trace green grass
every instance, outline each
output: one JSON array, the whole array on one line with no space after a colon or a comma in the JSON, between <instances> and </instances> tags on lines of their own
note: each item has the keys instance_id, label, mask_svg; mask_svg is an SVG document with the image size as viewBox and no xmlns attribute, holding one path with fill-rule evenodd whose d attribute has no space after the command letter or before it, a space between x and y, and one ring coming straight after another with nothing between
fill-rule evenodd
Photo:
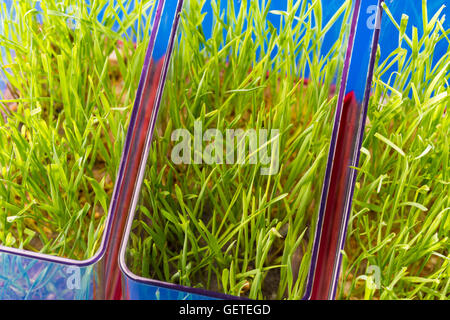
<instances>
[{"instance_id":1,"label":"green grass","mask_svg":"<svg viewBox=\"0 0 450 320\"><path fill-rule=\"evenodd\" d=\"M133 102L149 37L142 38L139 31L145 27L144 34L148 35L149 23L144 23L145 11L154 4L144 0L120 20L117 13L127 9L108 1L96 1L88 8L84 1L66 1L57 5L54 0L41 1L41 9L39 13L34 9L35 1L14 1L12 7L15 12L14 16L7 11L4 3L0 4L0 31L0 45L7 52L0 62L12 95L0 101L0 107L5 114L10 109L7 121L0 119L0 241L1 245L75 259L87 259L95 253L100 243L115 177L121 155L129 111ZM131 35L137 36L137 48L133 48L133 42L124 39L123 34L131 27ZM96 21L102 7L106 7L102 21ZM113 24L121 21L118 31L112 31ZM79 15L75 16L76 10L69 9L79 5ZM76 24L77 28L70 28L69 21ZM117 44L120 39L123 43L122 48Z\"/></svg>"},{"instance_id":2,"label":"green grass","mask_svg":"<svg viewBox=\"0 0 450 320\"><path fill-rule=\"evenodd\" d=\"M322 50L322 38L341 15L347 22L350 15L351 2L345 2L328 25L322 28L322 10L320 0L311 7L304 1L288 1L288 12L269 11L269 3L261 8L256 1L243 1L240 11L229 2L225 20L217 2L212 0L214 16L211 38L206 40L201 26L202 20L201 9L205 1L190 1L182 15L181 26L181 37L174 54L152 149L128 252L128 263L133 271L143 276L188 286L199 287L229 294L259 298L278 299L282 298L299 299L303 294L312 242L313 223L320 196L336 97L330 93L333 81L341 69L345 52L345 32L349 26L346 22L339 27L342 31L329 53ZM209 128L216 128L225 135L225 129L278 129L280 133L280 172L272 176L260 175L261 166L249 164L249 153L246 164L204 164L176 165L171 161L171 152L176 142L171 142L172 130L186 128L193 136L195 120L202 122L204 132ZM282 26L278 31L266 22L268 15L279 18ZM313 76L307 86L302 79L308 68ZM314 28L313 18L320 24ZM270 57L277 47L276 57ZM193 152L188 157L195 158Z\"/></svg>"},{"instance_id":3,"label":"green grass","mask_svg":"<svg viewBox=\"0 0 450 320\"><path fill-rule=\"evenodd\" d=\"M299 299L303 293L326 154L335 98L328 99L331 82L340 65L341 38L326 59L320 60L320 35L325 32L307 22L300 26L291 23L307 15L321 16L320 1L309 12L306 6L294 18L295 7L304 5L303 1L291 2L287 12L271 12L252 3L248 15L241 11L228 10L225 20L216 9L212 39L205 40L200 26L202 19L198 2L191 0L191 7L183 14L180 43L174 55L157 133L155 137L128 252L128 264L134 272L146 277L230 294L262 299ZM430 58L437 42L448 43L448 30L443 30L440 14L429 19L424 11L425 34L420 40L415 29L412 39L406 38L407 17L397 24L402 38L398 48L410 48L412 57L406 60L405 49L395 50L385 62L377 61L369 112L338 294L338 299L448 299L450 287L449 248L448 146L449 126L445 109L448 104L449 52L432 68ZM269 177L260 176L257 165L174 165L170 159L172 129L187 128L192 134L194 120L200 120L207 128L217 128L223 132L229 128L277 128L281 131L280 156L281 168L279 174ZM265 21L268 14L282 15L283 28L278 34ZM397 62L400 73L386 84L380 79ZM306 86L299 82L307 65L312 71L311 83ZM370 274L374 267L380 269L380 288L376 289L370 284L377 280ZM274 60L268 56L275 45L280 49ZM244 18L248 20L248 29L243 29Z\"/></svg>"},{"instance_id":4,"label":"green grass","mask_svg":"<svg viewBox=\"0 0 450 320\"><path fill-rule=\"evenodd\" d=\"M450 260L449 139L450 134L448 112L444 112L450 101L449 92L450 50L432 67L434 48L439 43L448 46L450 30L442 29L443 15L439 12L433 17L428 17L424 9L425 34L419 35L414 26L412 38L400 37L398 48L384 61L378 61L374 78L374 92L370 101L367 125L346 248L340 288L338 298L395 299L450 299ZM368 266L377 266L380 271L380 288L375 290L371 284L375 277L367 277ZM380 79L394 62L398 63L399 73L391 75L388 84ZM405 18L397 23L401 36L412 24ZM391 41L387 35L380 43L379 52L383 52L383 42ZM393 20L388 10L385 19ZM410 57L406 57L407 48L412 53Z\"/></svg>"}]
</instances>

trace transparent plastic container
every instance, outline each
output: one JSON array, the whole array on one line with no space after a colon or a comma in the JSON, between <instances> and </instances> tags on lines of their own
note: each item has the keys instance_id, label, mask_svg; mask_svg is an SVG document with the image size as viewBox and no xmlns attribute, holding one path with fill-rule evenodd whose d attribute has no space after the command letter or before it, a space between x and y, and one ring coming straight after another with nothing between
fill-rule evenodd
<instances>
[{"instance_id":1,"label":"transparent plastic container","mask_svg":"<svg viewBox=\"0 0 450 320\"><path fill-rule=\"evenodd\" d=\"M338 134L336 154L332 171L337 164L342 163L341 171L333 178L333 173L328 191L330 195L326 200L326 204L322 203L320 208L324 222L320 233L316 232L315 247L317 254L316 264L310 268L311 291L308 299L333 299L336 295L344 247L358 172L351 168L359 168L365 132L369 129L372 136L376 132L368 117L368 108L374 108L371 115L377 114L374 109L388 105L392 97L400 94L402 100L413 99L414 88L410 88L414 72L404 67L410 63L414 63L414 39L420 39L424 33L424 28L434 32L430 38L434 43L429 48L430 56L424 61L427 70L432 70L437 65L443 66L443 59L448 53L448 42L442 34L448 27L448 22L444 18L447 10L445 1L419 1L415 2L374 0L361 2L361 11L355 38L355 44L348 77L347 88L353 88L358 104L356 115L345 114L345 107L342 116L349 123L356 119L357 128L345 127L352 132L349 144L350 155L339 160L346 151L345 143L340 143ZM423 82L430 82L437 78L416 78L416 88L421 88ZM365 143L366 161L370 161L370 145ZM445 93L431 93L437 98L445 99ZM433 19L442 22L442 28L432 25ZM444 82L449 73L444 73L437 77ZM423 42L417 45L419 51L423 50ZM399 106L399 101L395 99L392 105ZM333 192L338 195L333 199ZM337 185L333 186L337 181L341 182ZM416 97L416 104L420 104ZM334 257L329 254L335 252ZM423 68L418 65L416 69Z\"/></svg>"},{"instance_id":2,"label":"transparent plastic container","mask_svg":"<svg viewBox=\"0 0 450 320\"><path fill-rule=\"evenodd\" d=\"M335 80L337 97L331 132L326 166L319 184L321 191L320 203L316 203L313 210L318 214L309 218L308 225L315 231L310 231L309 248L311 253L302 257L301 267L308 270L303 289L302 299L334 299L337 289L344 246L357 174L360 154L367 118L367 110L376 80L374 73L379 62L386 58L395 48L394 38L398 38L399 33L396 27L388 17L392 15L397 22L406 13L409 17L409 21L420 28L422 17L422 3L395 1L388 1L389 14L383 14L384 1L353 1L347 23L348 27L345 37L341 39L342 55L341 64ZM138 248L137 243L149 251L156 252L154 244L151 248L138 241L146 231L137 231L140 223L147 223L151 226L153 210L158 209L154 204L158 197L150 194L158 192L147 179L156 179L167 173L157 169L170 155L163 152L162 157L158 157L160 151L152 152L151 148L156 146L169 120L176 117L163 107L155 127L158 133L155 144L151 146L148 140L146 152L151 153L146 164L147 177L145 171L141 172L144 185L135 192L136 202L132 209L119 259L124 275L124 297L131 299L174 299L223 298L228 299L247 298L246 294L228 295L204 288L195 283L190 286L181 285L179 280L164 281L156 277L145 277L131 270L129 265ZM208 8L204 8L203 31L207 38L214 32L208 33L217 22ZM324 17L330 17L344 1L328 1L323 10ZM323 40L323 50L329 49L338 38L339 32L330 31ZM445 1L427 1L429 18L441 8ZM180 64L171 66L166 86L177 85L171 81L180 71ZM445 40L434 50L434 61L438 60L446 53ZM222 3L221 10L238 12L238 4L234 2L234 7ZM307 78L313 76L307 68L298 76ZM286 8L277 2L270 10L282 10ZM391 71L382 77L386 79L397 71L394 66ZM162 105L174 96L162 95ZM281 27L275 20L269 19L270 13L267 19L277 28ZM162 189L165 194L175 196L175 191ZM150 257L152 262L161 258L157 254ZM146 205L142 198L152 199ZM180 47L175 44L175 57ZM411 37L411 29L407 29L405 33ZM167 224L174 222L168 218ZM195 183L191 183L194 191ZM324 18L323 25L328 21ZM301 59L300 55L295 60Z\"/></svg>"},{"instance_id":3,"label":"transparent plastic container","mask_svg":"<svg viewBox=\"0 0 450 320\"><path fill-rule=\"evenodd\" d=\"M131 201L130 197L124 200L122 195L127 195L126 189L132 189L136 181L136 172L129 167L130 158L139 158L142 154L141 146L134 144L133 133L137 130L142 129L141 124L136 118L139 106L139 99L137 105L133 110L112 198L107 217L104 223L101 242L97 251L90 259L81 261L2 246L0 246L0 300L7 299L19 300L24 299L44 300L49 299L62 299L66 300L79 299L121 299L121 278L117 256L128 211L127 207ZM160 41L156 50L152 50L159 28L151 28L150 45L149 53L146 57L144 69L148 70L149 65L153 66L149 59L149 54L164 51ZM163 6L161 1L154 4L154 10L147 12L148 23L158 25L160 20ZM2 14L15 14L10 11L11 1L1 4ZM164 23L172 24L166 12ZM138 89L140 93L144 84L143 82ZM3 91L7 84L2 83ZM123 12L118 12L119 16L123 16ZM154 14L149 17L148 12L152 12ZM98 20L104 19L100 15Z\"/></svg>"},{"instance_id":4,"label":"transparent plastic container","mask_svg":"<svg viewBox=\"0 0 450 320\"><path fill-rule=\"evenodd\" d=\"M330 68L332 74L325 85L319 81L314 84L328 87L322 91L322 101L328 101L328 96L332 96L329 121L325 121L320 131L322 136L330 139L328 152L324 154L315 154L316 158L323 157L322 166L323 170L318 173L318 180L307 187L316 188L315 193L318 202L311 208L305 225L310 229L308 239L303 245L307 252L302 254L297 266L302 273L297 279L302 279L297 286L297 299L329 299L334 292L324 292L318 288L321 284L331 288L337 280L335 268L339 268L340 250L343 243L349 205L349 197L354 183L351 169L345 164L356 162L354 148L358 131L358 120L362 113L361 102L366 82L356 83L347 79L352 69L351 60L361 2L329 1L323 7L321 26L326 26L326 35L322 35L316 43L321 53L317 57L323 58L325 62L333 61L336 65ZM177 117L173 106L167 107L175 97L176 88L181 95L188 94L188 89L177 87L177 75L184 74L183 65L177 62L186 43L182 39L189 23L185 21L190 13L199 15L198 8L187 2L182 13L180 33L174 40L174 50L171 63L164 61L163 73L168 74L165 84L166 88L161 94L161 109L158 117L152 115L152 125L146 135L145 157L139 167L141 184L134 190L134 200L119 258L123 276L124 299L229 299L248 298L248 294L227 294L206 288L198 283L192 282L190 286L183 284L178 280L182 269L162 269L171 261L164 257L158 256L158 246L172 246L169 238L173 238L169 230L172 226L181 225L183 220L175 222L176 218L167 216L167 212L159 219L160 225L156 226L158 217L151 215L159 210L158 205L153 205L160 195L166 197L170 203L175 199L175 207L183 201L196 198L197 192L204 193L196 187L197 181L181 176L177 183L191 185L193 194L177 197L175 184L168 187L162 183L159 190L151 183L151 179L171 179L173 173L161 171L162 163L172 168L166 161L171 158L168 146L161 154L156 144L167 135L167 128L178 129L170 122ZM204 17L201 31L205 38L227 32L218 26L217 13L219 9L213 6L214 15L209 6L201 8ZM299 49L293 59L294 63L303 63L304 68L299 67L295 77L306 84L305 88L311 85L308 78L314 79L314 73L304 61ZM286 8L286 3L275 2L268 10L267 22L280 29L280 16ZM147 271L161 274L166 271L166 280L155 277L146 277L136 269L136 262L147 261ZM340 194L339 199L345 201L332 208L326 207L330 185L334 188L331 194ZM166 228L159 244L150 241L150 247L144 243L148 239L158 236L148 229L157 229ZM226 3L222 2L220 14L228 11L238 14L240 6L236 1L231 8L231 2ZM318 266L330 265L330 261L323 262L323 256L332 256L331 266L336 267L331 270L321 270L319 282L316 273ZM336 237L328 235L321 238L321 232L316 232L328 226ZM159 261L162 270L157 271L148 266L154 261ZM229 56L227 62L217 67L226 70L229 64L236 63ZM208 112L215 114L214 105L211 109L198 113L192 117L200 117ZM264 54L274 60L277 56L277 49ZM366 57L366 71L368 71L370 50L363 50ZM313 8L306 5L300 9L309 14ZM196 210L196 206L192 202L185 211ZM333 59L328 61L326 55L329 51L334 53ZM277 74L269 66L266 75ZM186 216L190 223L196 225L195 218ZM143 223L148 226L147 231L138 227ZM258 65L259 54L255 54L256 61L253 67ZM329 244L324 248L318 246L319 242ZM313 24L316 19L320 20L319 16L307 21ZM302 175L297 174L295 181L300 182ZM214 210L212 206L205 205L210 212ZM173 281L166 281L169 273L172 277ZM220 48L226 47L227 43L219 43ZM213 58L206 53L206 61ZM147 256L151 249L155 256ZM192 261L186 268L194 268ZM201 50L208 46L200 43ZM252 90L243 89L236 92L244 92ZM274 233L287 232L277 229ZM321 196L316 189L323 190ZM193 61L199 57L193 54ZM249 187L243 181L243 188ZM266 42L270 44L270 34ZM334 162L339 164L331 168ZM273 30L274 37L277 29ZM209 263L216 263L214 259ZM177 259L176 255L171 259Z\"/></svg>"},{"instance_id":5,"label":"transparent plastic container","mask_svg":"<svg viewBox=\"0 0 450 320\"><path fill-rule=\"evenodd\" d=\"M350 201L355 197L353 213L365 216L370 223L378 224L379 212L382 216L379 221L377 244L390 233L394 236L404 228L403 222L413 216L413 210L402 210L391 205L389 201L402 194L400 174L394 171L394 166L380 164L388 162L398 164L402 163L403 170L427 176L434 155L422 153L422 157L415 158L411 155L414 149L410 146L424 143L423 150L432 148L424 142L431 141L422 123L430 123L430 117L434 118L431 134L436 135L445 131L446 104L448 104L448 63L449 52L448 29L448 1L434 0L422 1L372 0L362 2L361 15L356 35L355 45L349 77L349 83L367 83L357 94L363 99L358 134L355 142L353 159L349 166L361 168L358 172L352 170L350 180L354 186L349 187ZM391 256L389 264L382 263L388 258L384 251L380 250L367 259L367 269L358 265L359 271L351 266L360 256L347 257L347 264L339 282L339 297L348 297L345 287L356 282L350 278L361 279L367 276L365 291L367 297L382 298L387 294L386 284L390 276L391 262L408 270L408 276L419 276L419 272L414 271L412 263L401 262L399 256ZM375 179L380 177L381 173L390 178L388 183L379 182L375 197L369 194L370 187ZM425 202L424 198L415 196L414 200L432 208L437 201ZM348 206L343 228L347 228L351 207L351 201ZM350 230L357 233L360 225L354 222L359 217L354 219ZM408 189L421 188L408 178ZM383 209L379 211L369 207L373 203L380 204ZM340 273L341 255L335 268L336 276ZM329 295L330 299L336 295L337 281ZM440 194L435 184L432 188L436 194ZM362 237L356 236L353 240L359 243ZM367 244L362 241L361 246L368 250ZM445 163L440 171L445 176ZM384 161L376 161L384 153ZM342 228L343 241L347 232ZM347 247L352 248L352 243L347 240ZM409 197L404 193L402 202ZM381 15L376 15L377 6ZM425 182L432 184L433 178ZM401 212L402 218L395 219ZM367 284L372 280L376 285ZM431 216L432 212L427 212L427 217ZM419 293L415 298L422 299ZM340 247L344 251L344 242ZM412 250L417 249L410 244Z\"/></svg>"}]
</instances>

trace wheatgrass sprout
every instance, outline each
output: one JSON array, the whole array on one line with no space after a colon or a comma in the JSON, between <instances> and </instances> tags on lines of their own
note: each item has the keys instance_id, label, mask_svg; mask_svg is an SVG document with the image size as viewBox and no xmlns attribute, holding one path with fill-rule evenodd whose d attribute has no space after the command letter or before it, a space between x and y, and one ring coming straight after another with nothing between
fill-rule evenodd
<instances>
[{"instance_id":1,"label":"wheatgrass sprout","mask_svg":"<svg viewBox=\"0 0 450 320\"><path fill-rule=\"evenodd\" d=\"M345 252L341 282L338 298L393 299L450 299L450 256L449 141L450 133L448 111L449 97L450 51L440 57L435 56L434 51L438 44L449 46L450 30L443 27L445 17L440 9L433 18L427 16L426 1L423 1L423 34L419 35L414 25L411 39L405 35L405 29L412 27L405 15L401 21L394 21L387 5L385 18L399 27L400 37L398 48L383 61L378 60L374 78L374 87L368 111L367 128L363 145L358 180L355 191L354 203ZM398 65L398 71L393 73L391 67L394 63ZM382 80L387 72L391 72L388 82ZM383 52L383 39L378 52Z\"/></svg>"},{"instance_id":2,"label":"wheatgrass sprout","mask_svg":"<svg viewBox=\"0 0 450 320\"><path fill-rule=\"evenodd\" d=\"M100 243L113 186L121 155L129 111L134 99L147 45L150 25L148 17L153 7L153 1L140 1L132 6L123 2L95 1L88 4L84 1L49 1L29 1L12 1L9 9L3 1L0 5L0 46L5 50L0 60L1 74L9 89L0 102L2 113L0 123L0 243L5 246L80 260L93 256Z\"/></svg>"},{"instance_id":3,"label":"wheatgrass sprout","mask_svg":"<svg viewBox=\"0 0 450 320\"><path fill-rule=\"evenodd\" d=\"M345 1L326 27L322 26L322 4L320 0L310 4L305 1L287 1L287 11L270 11L270 1L242 1L239 9L229 0L227 10L222 12L219 1L212 1L213 17L211 37L205 36L202 9L206 1L188 1L181 18L179 42L174 52L144 182L128 248L128 265L133 272L145 277L255 299L298 299L302 297L309 263L315 221L326 161L334 107L336 103L334 83L342 67L351 1ZM322 50L323 38L334 23L341 32L329 51ZM242 139L226 139L227 130L242 130ZM277 30L268 21L269 15L281 20ZM258 134L267 131L266 140Z\"/></svg>"}]
</instances>

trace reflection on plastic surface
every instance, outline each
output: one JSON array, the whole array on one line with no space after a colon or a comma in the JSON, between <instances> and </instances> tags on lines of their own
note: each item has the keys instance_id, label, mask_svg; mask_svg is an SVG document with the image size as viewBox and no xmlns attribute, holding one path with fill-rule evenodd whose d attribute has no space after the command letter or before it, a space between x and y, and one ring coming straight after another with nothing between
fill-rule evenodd
<instances>
[{"instance_id":1,"label":"reflection on plastic surface","mask_svg":"<svg viewBox=\"0 0 450 320\"><path fill-rule=\"evenodd\" d=\"M22 256L0 253L0 300L84 300L93 299L94 285L94 266L81 267L66 265L40 260L27 258Z\"/></svg>"},{"instance_id":2,"label":"reflection on plastic surface","mask_svg":"<svg viewBox=\"0 0 450 320\"><path fill-rule=\"evenodd\" d=\"M181 290L171 289L162 286L154 285L137 281L132 279L128 277L124 277L124 293L123 298L129 300L213 300L214 298L206 295L196 294Z\"/></svg>"},{"instance_id":3,"label":"reflection on plastic surface","mask_svg":"<svg viewBox=\"0 0 450 320\"><path fill-rule=\"evenodd\" d=\"M134 205L131 209L130 217L121 250L120 257L120 265L124 274L123 287L123 296L127 299L159 299L163 296L169 299L188 299L197 294L205 298L236 299L239 297L233 297L210 291L184 287L174 284L164 283L155 280L143 278L133 274L126 265L126 247L130 236L136 203ZM350 106L357 106L353 91L354 87L350 84L346 90L347 78L352 50L352 46L346 49L347 38L344 38L340 53L345 56L345 61L342 73L342 80L340 82L340 89L338 103L338 110L342 110L342 106L345 94L348 91L352 91L352 98ZM359 12L359 7L360 1L356 0L353 8L353 16L350 12L351 24L349 27L350 39L353 39ZM335 9L342 5L343 1L333 1L326 11L330 17L330 12L335 13ZM141 163L141 182L145 171L145 165L148 159L145 158L143 163ZM333 43L336 41L339 33L330 33L330 36L336 36L332 39L327 39ZM139 196L140 185L134 193L135 202ZM335 121L337 129L340 121L340 117L336 117ZM147 158L149 151L150 145L148 142L145 154ZM170 59L170 49L166 55L166 59ZM150 132L146 139L151 138L152 132ZM157 105L155 110L158 111L159 106ZM167 72L167 64L166 66L164 72ZM356 109L355 111L351 114L356 115ZM337 131L333 133L337 137ZM204 30L208 30L207 26ZM332 163L333 159L329 161Z\"/></svg>"}]
</instances>

